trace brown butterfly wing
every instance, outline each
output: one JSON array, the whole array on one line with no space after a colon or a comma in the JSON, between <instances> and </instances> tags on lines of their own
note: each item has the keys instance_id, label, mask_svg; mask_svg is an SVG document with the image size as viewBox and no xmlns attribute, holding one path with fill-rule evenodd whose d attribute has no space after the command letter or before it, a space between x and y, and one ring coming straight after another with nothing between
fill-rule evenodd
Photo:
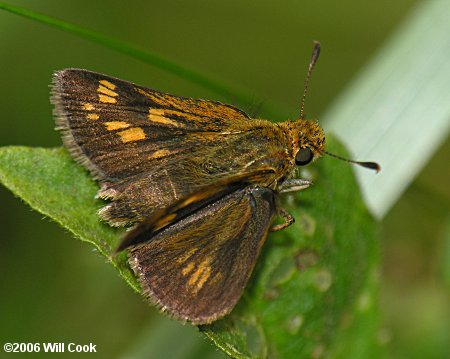
<instances>
[{"instance_id":1,"label":"brown butterfly wing","mask_svg":"<svg viewBox=\"0 0 450 359\"><path fill-rule=\"evenodd\" d=\"M130 264L138 276L144 291L153 302L173 317L197 324L207 324L229 313L238 301L251 274L275 213L275 192L266 188L252 188L248 187L236 191L178 221L147 240L144 244L132 248L130 252Z\"/></svg>"},{"instance_id":2,"label":"brown butterfly wing","mask_svg":"<svg viewBox=\"0 0 450 359\"><path fill-rule=\"evenodd\" d=\"M231 126L236 127L237 121L246 121L251 120L245 113L231 106L212 101L178 97L142 87L119 79L86 70L74 69L67 69L54 74L52 93L52 102L55 107L55 115L57 119L57 128L63 132L65 143L80 161L90 169L98 179L118 179L131 176L152 169L160 158L182 153L193 149L190 145L209 143L209 139L192 135L196 133L221 133ZM180 149L180 138L189 139L188 145Z\"/></svg>"},{"instance_id":3,"label":"brown butterfly wing","mask_svg":"<svg viewBox=\"0 0 450 359\"><path fill-rule=\"evenodd\" d=\"M253 171L250 164L257 168L259 159L267 165L277 157L270 153L267 134L260 130L271 123L250 119L245 113L233 107L218 102L178 97L142 87L132 83L89 71L76 69L66 69L55 74L53 83L52 96L58 128L63 133L64 143L76 160L89 169L94 176L102 182L102 189L98 196L114 200L102 209L100 215L114 225L122 225L142 221L153 214L155 210L163 208L178 200L198 191L224 177L240 174L243 169Z\"/></svg>"}]
</instances>

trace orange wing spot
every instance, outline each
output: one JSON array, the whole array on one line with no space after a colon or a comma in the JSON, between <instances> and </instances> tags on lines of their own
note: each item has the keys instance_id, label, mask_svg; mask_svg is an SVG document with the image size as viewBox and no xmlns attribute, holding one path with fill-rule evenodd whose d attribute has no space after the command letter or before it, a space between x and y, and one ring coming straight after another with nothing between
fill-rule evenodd
<instances>
[{"instance_id":1,"label":"orange wing spot","mask_svg":"<svg viewBox=\"0 0 450 359\"><path fill-rule=\"evenodd\" d=\"M95 109L93 105L89 103L84 103L83 105L83 109L87 111L91 111Z\"/></svg>"},{"instance_id":2,"label":"orange wing spot","mask_svg":"<svg viewBox=\"0 0 450 359\"><path fill-rule=\"evenodd\" d=\"M176 109L183 110L185 107L185 103L181 100L174 96L173 96L166 94L155 92L151 92L153 93L148 92L143 89L135 87L135 91L147 97L153 102L163 107L178 108Z\"/></svg>"},{"instance_id":3,"label":"orange wing spot","mask_svg":"<svg viewBox=\"0 0 450 359\"><path fill-rule=\"evenodd\" d=\"M150 107L148 116L147 116L150 121L167 125L178 127L182 126L179 122L163 116L164 114L164 110L160 109L155 109L151 108Z\"/></svg>"},{"instance_id":4,"label":"orange wing spot","mask_svg":"<svg viewBox=\"0 0 450 359\"><path fill-rule=\"evenodd\" d=\"M117 133L120 136L123 143L132 142L138 141L146 138L146 136L143 130L139 127L134 127L136 128L131 128Z\"/></svg>"},{"instance_id":5,"label":"orange wing spot","mask_svg":"<svg viewBox=\"0 0 450 359\"><path fill-rule=\"evenodd\" d=\"M194 267L194 263L192 262L188 264L188 265L183 268L181 272L183 276L185 276L190 273L193 269Z\"/></svg>"},{"instance_id":6,"label":"orange wing spot","mask_svg":"<svg viewBox=\"0 0 450 359\"><path fill-rule=\"evenodd\" d=\"M196 251L196 249L192 249L180 256L176 259L177 263L181 264L187 261Z\"/></svg>"},{"instance_id":7,"label":"orange wing spot","mask_svg":"<svg viewBox=\"0 0 450 359\"><path fill-rule=\"evenodd\" d=\"M99 101L103 103L109 103L113 104L117 103L117 99L114 98L103 94L98 94L99 98Z\"/></svg>"},{"instance_id":8,"label":"orange wing spot","mask_svg":"<svg viewBox=\"0 0 450 359\"><path fill-rule=\"evenodd\" d=\"M159 158L164 157L171 153L171 151L162 149L164 150L158 150L152 153L153 154L149 157L152 159L156 159Z\"/></svg>"},{"instance_id":9,"label":"orange wing spot","mask_svg":"<svg viewBox=\"0 0 450 359\"><path fill-rule=\"evenodd\" d=\"M112 83L106 80L100 80L99 83L104 86L108 88L108 89L115 90L117 86Z\"/></svg>"},{"instance_id":10,"label":"orange wing spot","mask_svg":"<svg viewBox=\"0 0 450 359\"><path fill-rule=\"evenodd\" d=\"M165 110L164 109L150 108L149 110L149 114L152 115L163 116L165 112Z\"/></svg>"},{"instance_id":11,"label":"orange wing spot","mask_svg":"<svg viewBox=\"0 0 450 359\"><path fill-rule=\"evenodd\" d=\"M97 92L104 94L111 97L117 97L118 95L117 93L108 88L104 86L101 85L97 88Z\"/></svg>"},{"instance_id":12,"label":"orange wing spot","mask_svg":"<svg viewBox=\"0 0 450 359\"><path fill-rule=\"evenodd\" d=\"M186 100L183 100L175 96L169 95L165 95L164 98L164 100L168 102L170 105L170 107L176 108L182 110L186 107Z\"/></svg>"},{"instance_id":13,"label":"orange wing spot","mask_svg":"<svg viewBox=\"0 0 450 359\"><path fill-rule=\"evenodd\" d=\"M211 273L210 258L206 258L204 261L199 264L197 269L196 270L190 277L188 283L189 286L195 286L194 291L194 293L201 289L204 284L209 277Z\"/></svg>"},{"instance_id":14,"label":"orange wing spot","mask_svg":"<svg viewBox=\"0 0 450 359\"><path fill-rule=\"evenodd\" d=\"M187 198L180 204L178 208L182 208L191 204L199 201L209 196L211 194L208 192L204 192L206 193L199 193L191 196Z\"/></svg>"},{"instance_id":15,"label":"orange wing spot","mask_svg":"<svg viewBox=\"0 0 450 359\"><path fill-rule=\"evenodd\" d=\"M202 273L196 285L196 289L195 292L196 292L201 289L206 281L207 281L211 274L211 267L207 267Z\"/></svg>"},{"instance_id":16,"label":"orange wing spot","mask_svg":"<svg viewBox=\"0 0 450 359\"><path fill-rule=\"evenodd\" d=\"M176 219L176 213L172 213L162 218L155 223L154 228L155 231L160 229L164 227L170 223L175 217Z\"/></svg>"},{"instance_id":17,"label":"orange wing spot","mask_svg":"<svg viewBox=\"0 0 450 359\"><path fill-rule=\"evenodd\" d=\"M94 113L89 113L91 114L87 114L86 118L90 120L97 120L101 117L99 115Z\"/></svg>"},{"instance_id":18,"label":"orange wing spot","mask_svg":"<svg viewBox=\"0 0 450 359\"><path fill-rule=\"evenodd\" d=\"M106 127L108 131L110 131L127 128L130 127L130 124L126 122L120 121L113 121L111 122L107 122L103 123Z\"/></svg>"},{"instance_id":19,"label":"orange wing spot","mask_svg":"<svg viewBox=\"0 0 450 359\"><path fill-rule=\"evenodd\" d=\"M140 88L135 87L135 91L141 94L142 95L147 97L152 101L163 106L167 105L167 103L163 101L160 97L155 94L150 93Z\"/></svg>"},{"instance_id":20,"label":"orange wing spot","mask_svg":"<svg viewBox=\"0 0 450 359\"><path fill-rule=\"evenodd\" d=\"M165 112L166 116L169 115L174 115L182 118L187 121L202 122L204 122L208 120L208 117L205 116L205 114L201 114L204 116L197 116L193 114L189 113L189 114L184 112L175 110L171 110L167 109Z\"/></svg>"}]
</instances>

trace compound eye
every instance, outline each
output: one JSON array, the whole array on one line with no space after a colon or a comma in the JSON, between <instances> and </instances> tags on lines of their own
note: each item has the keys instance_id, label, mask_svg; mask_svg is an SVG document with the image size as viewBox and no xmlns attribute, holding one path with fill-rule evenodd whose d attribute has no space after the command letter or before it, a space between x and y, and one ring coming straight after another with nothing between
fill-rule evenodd
<instances>
[{"instance_id":1,"label":"compound eye","mask_svg":"<svg viewBox=\"0 0 450 359\"><path fill-rule=\"evenodd\" d=\"M297 153L295 157L295 161L297 165L302 166L306 165L312 161L313 157L314 157L312 152L311 149L307 148L301 148Z\"/></svg>"}]
</instances>

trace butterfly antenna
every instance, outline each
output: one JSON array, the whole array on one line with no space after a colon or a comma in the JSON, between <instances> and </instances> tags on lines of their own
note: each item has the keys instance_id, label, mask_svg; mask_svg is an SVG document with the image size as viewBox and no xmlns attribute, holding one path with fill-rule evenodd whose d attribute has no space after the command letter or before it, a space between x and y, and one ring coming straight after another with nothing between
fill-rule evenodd
<instances>
[{"instance_id":1,"label":"butterfly antenna","mask_svg":"<svg viewBox=\"0 0 450 359\"><path fill-rule=\"evenodd\" d=\"M362 167L374 170L378 173L381 169L381 167L378 163L374 162L364 162L351 160L334 154L326 151L321 151L324 153L330 156L346 162L361 166Z\"/></svg>"},{"instance_id":2,"label":"butterfly antenna","mask_svg":"<svg viewBox=\"0 0 450 359\"><path fill-rule=\"evenodd\" d=\"M315 65L319 57L320 53L321 46L319 42L315 41L314 42L314 46L308 70L304 84L304 89L302 98L301 102L300 115L300 119L304 120L305 116L304 111L306 97L310 78Z\"/></svg>"}]
</instances>

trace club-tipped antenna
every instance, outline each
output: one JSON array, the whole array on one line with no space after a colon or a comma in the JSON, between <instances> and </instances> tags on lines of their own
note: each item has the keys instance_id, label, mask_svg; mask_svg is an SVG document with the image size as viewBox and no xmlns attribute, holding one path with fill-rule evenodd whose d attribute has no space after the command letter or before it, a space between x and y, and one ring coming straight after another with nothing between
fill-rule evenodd
<instances>
[{"instance_id":1,"label":"club-tipped antenna","mask_svg":"<svg viewBox=\"0 0 450 359\"><path fill-rule=\"evenodd\" d=\"M320 53L321 46L319 42L315 41L314 40L314 45L308 70L304 84L304 89L302 98L301 102L300 115L300 119L304 120L305 116L304 111L307 92L310 78L315 65L319 57Z\"/></svg>"},{"instance_id":2,"label":"club-tipped antenna","mask_svg":"<svg viewBox=\"0 0 450 359\"><path fill-rule=\"evenodd\" d=\"M309 66L305 80L304 85L304 89L302 98L301 102L300 115L300 119L304 120L305 118L304 110L305 106L305 102L307 94L309 82L312 72L318 59L320 54L321 46L318 41L314 41L314 45ZM357 161L345 158L326 151L321 151L330 156L349 163L361 166L362 167L374 170L378 173L381 169L381 166L375 162Z\"/></svg>"},{"instance_id":3,"label":"club-tipped antenna","mask_svg":"<svg viewBox=\"0 0 450 359\"><path fill-rule=\"evenodd\" d=\"M322 152L330 156L346 162L361 166L362 167L374 170L378 173L381 169L381 167L378 163L374 162L369 162L357 161L345 158L332 153L326 152L328 151L324 151Z\"/></svg>"}]
</instances>

